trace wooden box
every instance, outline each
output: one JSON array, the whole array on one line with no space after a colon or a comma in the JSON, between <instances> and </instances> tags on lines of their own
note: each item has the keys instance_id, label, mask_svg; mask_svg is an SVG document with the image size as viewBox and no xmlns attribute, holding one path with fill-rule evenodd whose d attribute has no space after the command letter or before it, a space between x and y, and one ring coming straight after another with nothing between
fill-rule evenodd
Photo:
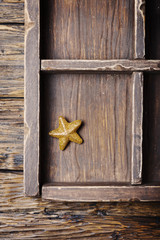
<instances>
[{"instance_id":1,"label":"wooden box","mask_svg":"<svg viewBox=\"0 0 160 240\"><path fill-rule=\"evenodd\" d=\"M151 164L144 164L143 135L147 138L143 118L143 109L146 105L147 93L143 94L144 86L144 72L160 71L160 60L145 60L145 2L141 0L52 0L26 0L25 12L26 16L25 55L25 146L24 150L25 160L24 166L25 192L27 196L36 196L40 194L46 199L72 201L125 201L138 199L143 201L160 200L160 174L155 172L160 172L160 163L154 161L158 169ZM64 151L59 150L58 140L49 136L48 132L58 127L58 116L63 116L70 122L78 119L82 120L82 125L78 132L83 139L83 144L70 143ZM150 167L152 174L148 173Z\"/></svg>"}]
</instances>

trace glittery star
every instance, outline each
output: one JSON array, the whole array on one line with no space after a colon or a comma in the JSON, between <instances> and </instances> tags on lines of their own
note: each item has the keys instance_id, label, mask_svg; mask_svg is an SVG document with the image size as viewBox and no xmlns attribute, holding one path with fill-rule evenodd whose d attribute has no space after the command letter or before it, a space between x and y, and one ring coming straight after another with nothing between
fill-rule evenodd
<instances>
[{"instance_id":1,"label":"glittery star","mask_svg":"<svg viewBox=\"0 0 160 240\"><path fill-rule=\"evenodd\" d=\"M81 125L81 120L76 120L70 123L66 121L64 117L60 116L59 119L59 127L56 129L49 132L50 137L51 136L59 139L59 144L60 150L64 150L70 140L71 141L80 144L83 142L83 141L79 135L76 132Z\"/></svg>"}]
</instances>

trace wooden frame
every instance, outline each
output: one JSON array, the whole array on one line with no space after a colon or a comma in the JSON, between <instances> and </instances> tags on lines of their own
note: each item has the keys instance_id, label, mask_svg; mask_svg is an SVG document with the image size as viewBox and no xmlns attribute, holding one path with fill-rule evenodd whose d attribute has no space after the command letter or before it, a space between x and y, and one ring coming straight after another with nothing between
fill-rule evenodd
<instances>
[{"instance_id":1,"label":"wooden frame","mask_svg":"<svg viewBox=\"0 0 160 240\"><path fill-rule=\"evenodd\" d=\"M62 60L56 59L52 60L48 59L40 59L40 1L26 0L26 6L25 10L26 20L25 51L25 142L24 153L25 159L24 164L25 194L28 196L36 196L40 194L40 137L40 72L108 72L131 73L133 81L133 103L132 112L133 116L132 123L132 146L131 169L131 185L109 186L105 184L89 185L55 184L44 184L42 188L42 198L49 199L71 201L127 201L131 199L138 199L144 201L157 201L160 197L160 186L147 186L143 185L139 186L130 186L133 185L137 185L142 183L142 129L143 107L143 72L155 72L160 71L160 60L144 60L145 52L145 29L144 14L143 10L144 6L144 1L140 0L135 0L134 31L134 59L132 60L125 59L113 60Z\"/></svg>"},{"instance_id":2,"label":"wooden frame","mask_svg":"<svg viewBox=\"0 0 160 240\"><path fill-rule=\"evenodd\" d=\"M25 2L25 29L26 33L25 38L25 92L25 103L24 126L25 135L24 154L24 169L25 191L26 195L34 196L39 194L39 136L40 130L39 123L40 101L40 83L39 79L40 63L40 54L39 50L40 38L40 21L39 17L40 13L40 1L35 1L29 0Z\"/></svg>"}]
</instances>

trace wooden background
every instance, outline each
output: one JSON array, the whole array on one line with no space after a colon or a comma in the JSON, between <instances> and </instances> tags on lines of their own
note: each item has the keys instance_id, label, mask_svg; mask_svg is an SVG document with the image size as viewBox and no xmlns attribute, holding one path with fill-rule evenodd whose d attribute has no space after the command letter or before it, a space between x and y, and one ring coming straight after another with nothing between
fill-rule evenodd
<instances>
[{"instance_id":1,"label":"wooden background","mask_svg":"<svg viewBox=\"0 0 160 240\"><path fill-rule=\"evenodd\" d=\"M136 202L120 203L61 203L42 201L41 199L24 197L23 190L23 108L24 101L23 96L23 78L24 30L24 0L0 0L0 238L3 239L86 239L111 239L116 240L125 239L160 239L160 203L140 203Z\"/></svg>"}]
</instances>

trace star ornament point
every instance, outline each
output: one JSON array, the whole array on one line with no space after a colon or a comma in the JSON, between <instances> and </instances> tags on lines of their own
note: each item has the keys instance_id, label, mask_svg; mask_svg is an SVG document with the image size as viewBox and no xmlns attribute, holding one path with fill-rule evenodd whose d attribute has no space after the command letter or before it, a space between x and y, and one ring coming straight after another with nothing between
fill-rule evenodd
<instances>
[{"instance_id":1,"label":"star ornament point","mask_svg":"<svg viewBox=\"0 0 160 240\"><path fill-rule=\"evenodd\" d=\"M76 131L77 131L80 126L81 126L82 122L81 120L76 120L72 122L67 122L65 118L61 116L59 118L59 127L56 129L49 132L50 137L51 136L59 139L59 144L60 150L64 150L69 142L70 141L80 144L83 142L82 138L80 137Z\"/></svg>"}]
</instances>

